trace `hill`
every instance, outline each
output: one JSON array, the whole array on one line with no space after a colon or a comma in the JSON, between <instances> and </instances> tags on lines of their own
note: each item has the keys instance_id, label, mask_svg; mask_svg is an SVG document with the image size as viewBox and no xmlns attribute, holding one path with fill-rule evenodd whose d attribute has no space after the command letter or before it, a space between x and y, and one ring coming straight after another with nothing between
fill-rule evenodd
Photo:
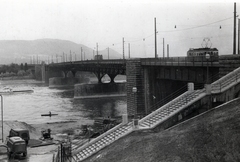
<instances>
[{"instance_id":1,"label":"hill","mask_svg":"<svg viewBox=\"0 0 240 162\"><path fill-rule=\"evenodd\" d=\"M83 59L87 60L93 59L93 49L81 44L77 44L73 42L65 40L51 39L39 39L37 40L1 40L0 43L0 64L19 63L25 63L25 62L29 63L34 60L36 61L38 56L38 60L43 61L53 60L55 63L56 59L56 56L58 56L58 61L62 60L63 52L66 58L66 54L67 56L69 61L70 59L70 52L71 50L72 60L78 59L76 60L81 60L81 46L83 51L82 58ZM117 59L121 58L121 54L120 54L112 49L109 49L109 53L110 59ZM99 54L103 55L103 58L106 59L108 58L108 52L106 48L105 50L99 51ZM96 50L95 53L96 55Z\"/></svg>"},{"instance_id":2,"label":"hill","mask_svg":"<svg viewBox=\"0 0 240 162\"><path fill-rule=\"evenodd\" d=\"M230 102L217 108L212 109L205 113L193 118L162 132L135 132L126 137L123 138L110 145L93 156L85 160L89 162L110 162L114 161L121 162L164 162L168 161L187 162L197 161L201 162L240 161L240 99L238 99Z\"/></svg>"}]
</instances>

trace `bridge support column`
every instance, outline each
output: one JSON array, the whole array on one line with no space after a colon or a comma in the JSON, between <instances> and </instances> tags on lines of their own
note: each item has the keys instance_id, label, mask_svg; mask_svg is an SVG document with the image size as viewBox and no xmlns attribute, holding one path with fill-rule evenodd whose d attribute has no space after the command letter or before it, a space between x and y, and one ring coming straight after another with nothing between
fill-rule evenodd
<instances>
[{"instance_id":1,"label":"bridge support column","mask_svg":"<svg viewBox=\"0 0 240 162\"><path fill-rule=\"evenodd\" d=\"M109 78L110 76L111 81L109 82L114 83L114 79L116 76L116 74L108 74Z\"/></svg>"},{"instance_id":2,"label":"bridge support column","mask_svg":"<svg viewBox=\"0 0 240 162\"><path fill-rule=\"evenodd\" d=\"M127 92L127 110L128 116L135 116L133 115L140 116L145 115L145 110L144 91L143 67L142 69L140 59L136 59L132 60L131 59L126 61L126 70L127 80L126 84ZM135 88L138 90L135 92L133 92L133 88Z\"/></svg>"},{"instance_id":3,"label":"bridge support column","mask_svg":"<svg viewBox=\"0 0 240 162\"><path fill-rule=\"evenodd\" d=\"M73 75L74 78L75 76L77 71L75 70L71 70L71 71Z\"/></svg>"},{"instance_id":4,"label":"bridge support column","mask_svg":"<svg viewBox=\"0 0 240 162\"><path fill-rule=\"evenodd\" d=\"M96 72L98 73L94 73L98 79L98 83L102 83L101 78L102 80L102 78L105 74L106 73Z\"/></svg>"},{"instance_id":5,"label":"bridge support column","mask_svg":"<svg viewBox=\"0 0 240 162\"><path fill-rule=\"evenodd\" d=\"M206 94L209 95L211 94L212 86L211 84L205 84Z\"/></svg>"},{"instance_id":6,"label":"bridge support column","mask_svg":"<svg viewBox=\"0 0 240 162\"><path fill-rule=\"evenodd\" d=\"M63 71L64 75L64 78L67 78L68 71Z\"/></svg>"},{"instance_id":7,"label":"bridge support column","mask_svg":"<svg viewBox=\"0 0 240 162\"><path fill-rule=\"evenodd\" d=\"M188 91L190 92L194 91L194 83L188 83Z\"/></svg>"}]
</instances>

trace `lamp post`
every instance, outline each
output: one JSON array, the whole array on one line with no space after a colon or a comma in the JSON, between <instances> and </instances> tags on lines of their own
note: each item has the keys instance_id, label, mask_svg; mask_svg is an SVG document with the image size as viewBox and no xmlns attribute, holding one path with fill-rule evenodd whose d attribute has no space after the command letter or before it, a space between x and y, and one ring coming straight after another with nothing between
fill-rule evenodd
<instances>
[{"instance_id":1,"label":"lamp post","mask_svg":"<svg viewBox=\"0 0 240 162\"><path fill-rule=\"evenodd\" d=\"M4 139L3 134L3 99L2 95L0 95L1 97L1 112L2 126L2 142L4 142L3 137Z\"/></svg>"},{"instance_id":2,"label":"lamp post","mask_svg":"<svg viewBox=\"0 0 240 162\"><path fill-rule=\"evenodd\" d=\"M136 95L135 95L137 92L137 87L133 87L132 90L132 91L134 95L134 119L136 119L136 112L137 110L135 100Z\"/></svg>"},{"instance_id":3,"label":"lamp post","mask_svg":"<svg viewBox=\"0 0 240 162\"><path fill-rule=\"evenodd\" d=\"M209 84L209 72L208 61L210 58L210 54L206 54L207 66L207 77L206 84Z\"/></svg>"}]
</instances>

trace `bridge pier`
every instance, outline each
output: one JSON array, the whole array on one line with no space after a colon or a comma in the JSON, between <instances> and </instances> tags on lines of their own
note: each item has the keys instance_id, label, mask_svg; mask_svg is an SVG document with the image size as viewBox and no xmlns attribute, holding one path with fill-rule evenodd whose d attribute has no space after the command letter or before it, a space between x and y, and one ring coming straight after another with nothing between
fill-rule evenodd
<instances>
[{"instance_id":1,"label":"bridge pier","mask_svg":"<svg viewBox=\"0 0 240 162\"><path fill-rule=\"evenodd\" d=\"M140 59L129 59L131 60L127 60L126 65L127 84L126 86L127 88L127 110L128 116L145 115L145 111L144 94L145 92L143 84L144 83L143 78L143 68L141 67L141 63ZM136 88L136 92L133 92L133 88Z\"/></svg>"},{"instance_id":2,"label":"bridge pier","mask_svg":"<svg viewBox=\"0 0 240 162\"><path fill-rule=\"evenodd\" d=\"M109 76L111 80L110 79L110 83L114 83L114 78L118 75L114 74L108 74L108 76Z\"/></svg>"},{"instance_id":3,"label":"bridge pier","mask_svg":"<svg viewBox=\"0 0 240 162\"><path fill-rule=\"evenodd\" d=\"M104 73L98 72L94 72L94 73L98 79L98 83L102 83L101 78L102 80L102 77L106 74Z\"/></svg>"}]
</instances>

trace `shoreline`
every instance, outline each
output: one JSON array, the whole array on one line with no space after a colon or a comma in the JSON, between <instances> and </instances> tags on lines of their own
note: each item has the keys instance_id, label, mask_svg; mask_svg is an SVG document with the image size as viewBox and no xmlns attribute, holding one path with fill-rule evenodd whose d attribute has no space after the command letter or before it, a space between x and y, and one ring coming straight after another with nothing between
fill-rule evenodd
<instances>
[{"instance_id":1,"label":"shoreline","mask_svg":"<svg viewBox=\"0 0 240 162\"><path fill-rule=\"evenodd\" d=\"M91 125L95 122L92 120L81 120L63 121L50 123L30 124L29 124L25 122L15 120L15 121L10 120L6 121L3 121L3 130L4 140L3 144L0 140L0 145L1 145L5 144L6 140L6 138L9 134L11 128L15 129L13 128L29 129L30 139L33 143L37 143L39 144L47 142L49 140L40 140L41 137L42 139L42 133L41 131L49 129L51 129L51 137L54 139L50 140L53 142L49 145L46 145L35 147L28 146L27 150L28 150L27 160L28 159L34 159L32 158L38 159L39 162L43 162L46 160L39 160L43 158L41 157L45 157L49 160L51 160L54 154L57 152L60 141L64 141L70 137L70 138L74 137L78 133L81 128L81 126L85 124L87 125ZM2 160L6 160L8 159L6 150L4 147L0 147L0 161ZM0 128L2 125L0 121ZM0 137L2 137L2 134L0 134Z\"/></svg>"}]
</instances>

